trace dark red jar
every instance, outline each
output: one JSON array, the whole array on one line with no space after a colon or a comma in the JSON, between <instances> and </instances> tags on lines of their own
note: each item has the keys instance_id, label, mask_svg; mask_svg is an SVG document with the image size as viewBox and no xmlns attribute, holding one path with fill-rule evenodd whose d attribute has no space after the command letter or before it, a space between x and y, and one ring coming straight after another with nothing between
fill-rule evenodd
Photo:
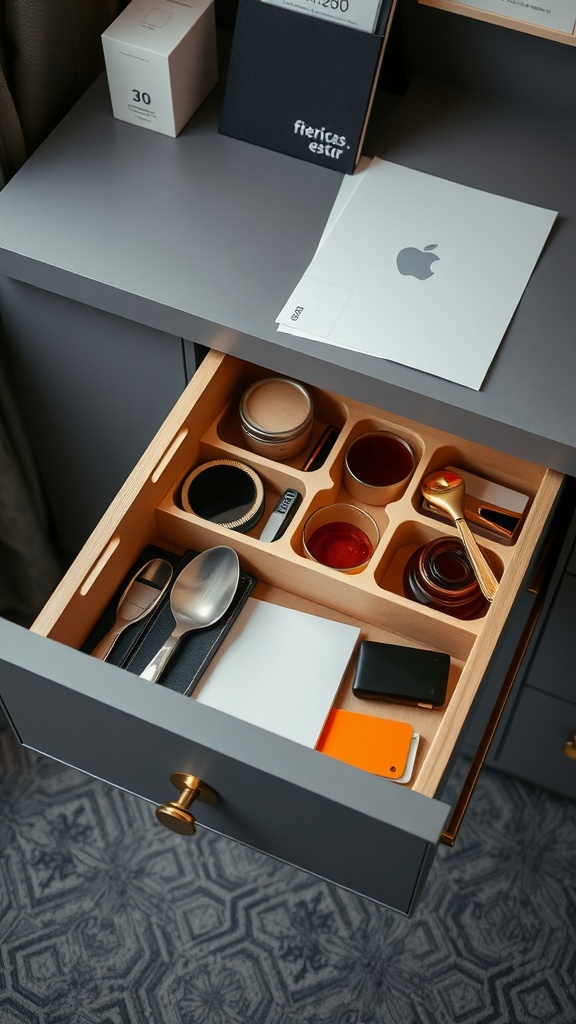
<instances>
[{"instance_id":1,"label":"dark red jar","mask_svg":"<svg viewBox=\"0 0 576 1024\"><path fill-rule=\"evenodd\" d=\"M405 567L403 579L405 594L418 602L460 619L471 619L484 616L490 604L482 593L462 543L456 538L441 537L419 548L412 554Z\"/></svg>"}]
</instances>

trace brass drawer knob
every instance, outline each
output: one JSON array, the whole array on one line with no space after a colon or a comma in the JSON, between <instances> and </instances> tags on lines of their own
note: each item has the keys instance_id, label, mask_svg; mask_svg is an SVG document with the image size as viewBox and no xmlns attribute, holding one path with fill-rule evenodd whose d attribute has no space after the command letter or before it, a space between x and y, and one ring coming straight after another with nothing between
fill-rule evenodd
<instances>
[{"instance_id":1,"label":"brass drawer knob","mask_svg":"<svg viewBox=\"0 0 576 1024\"><path fill-rule=\"evenodd\" d=\"M203 803L214 805L218 802L218 796L214 790L195 776L185 773L178 772L170 775L170 781L180 792L179 798L175 801L160 805L156 810L156 816L159 822L171 831L184 835L194 835L196 831L195 819L189 808L196 799Z\"/></svg>"},{"instance_id":2,"label":"brass drawer knob","mask_svg":"<svg viewBox=\"0 0 576 1024\"><path fill-rule=\"evenodd\" d=\"M563 752L565 756L572 760L576 760L576 733L574 736L564 744L563 748Z\"/></svg>"}]
</instances>

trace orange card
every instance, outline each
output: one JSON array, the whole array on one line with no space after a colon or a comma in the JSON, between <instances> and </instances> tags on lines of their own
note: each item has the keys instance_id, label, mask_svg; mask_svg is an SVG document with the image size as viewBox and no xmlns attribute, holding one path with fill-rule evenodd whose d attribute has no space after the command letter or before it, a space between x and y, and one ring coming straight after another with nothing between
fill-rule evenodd
<instances>
[{"instance_id":1,"label":"orange card","mask_svg":"<svg viewBox=\"0 0 576 1024\"><path fill-rule=\"evenodd\" d=\"M330 712L316 748L331 757L341 760L365 771L392 779L400 779L405 771L411 741L413 734L413 727L406 723L333 708Z\"/></svg>"}]
</instances>

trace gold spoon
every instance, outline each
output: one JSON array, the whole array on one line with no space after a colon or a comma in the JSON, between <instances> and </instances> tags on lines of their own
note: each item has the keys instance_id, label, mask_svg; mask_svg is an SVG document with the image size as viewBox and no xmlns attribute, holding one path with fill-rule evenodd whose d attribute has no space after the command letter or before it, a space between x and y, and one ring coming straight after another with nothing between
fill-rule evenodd
<instances>
[{"instance_id":1,"label":"gold spoon","mask_svg":"<svg viewBox=\"0 0 576 1024\"><path fill-rule=\"evenodd\" d=\"M488 601L492 601L498 586L498 582L480 549L465 518L463 503L465 491L463 480L459 475L448 470L430 473L421 484L421 491L425 499L432 505L450 515L456 526L482 592Z\"/></svg>"}]
</instances>

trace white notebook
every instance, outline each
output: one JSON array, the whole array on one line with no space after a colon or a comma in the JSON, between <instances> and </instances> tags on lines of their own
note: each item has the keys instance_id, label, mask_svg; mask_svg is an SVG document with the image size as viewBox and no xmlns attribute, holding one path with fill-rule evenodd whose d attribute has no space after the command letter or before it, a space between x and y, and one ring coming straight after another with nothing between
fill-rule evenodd
<instances>
[{"instance_id":1,"label":"white notebook","mask_svg":"<svg viewBox=\"0 0 576 1024\"><path fill-rule=\"evenodd\" d=\"M310 747L316 745L361 631L350 625L249 598L192 695L199 702Z\"/></svg>"},{"instance_id":2,"label":"white notebook","mask_svg":"<svg viewBox=\"0 0 576 1024\"><path fill-rule=\"evenodd\" d=\"M279 328L337 346L398 362L478 390L524 291L556 217L556 212L488 193L376 158L353 186L346 184L347 200L321 242L309 266L277 318Z\"/></svg>"}]
</instances>

